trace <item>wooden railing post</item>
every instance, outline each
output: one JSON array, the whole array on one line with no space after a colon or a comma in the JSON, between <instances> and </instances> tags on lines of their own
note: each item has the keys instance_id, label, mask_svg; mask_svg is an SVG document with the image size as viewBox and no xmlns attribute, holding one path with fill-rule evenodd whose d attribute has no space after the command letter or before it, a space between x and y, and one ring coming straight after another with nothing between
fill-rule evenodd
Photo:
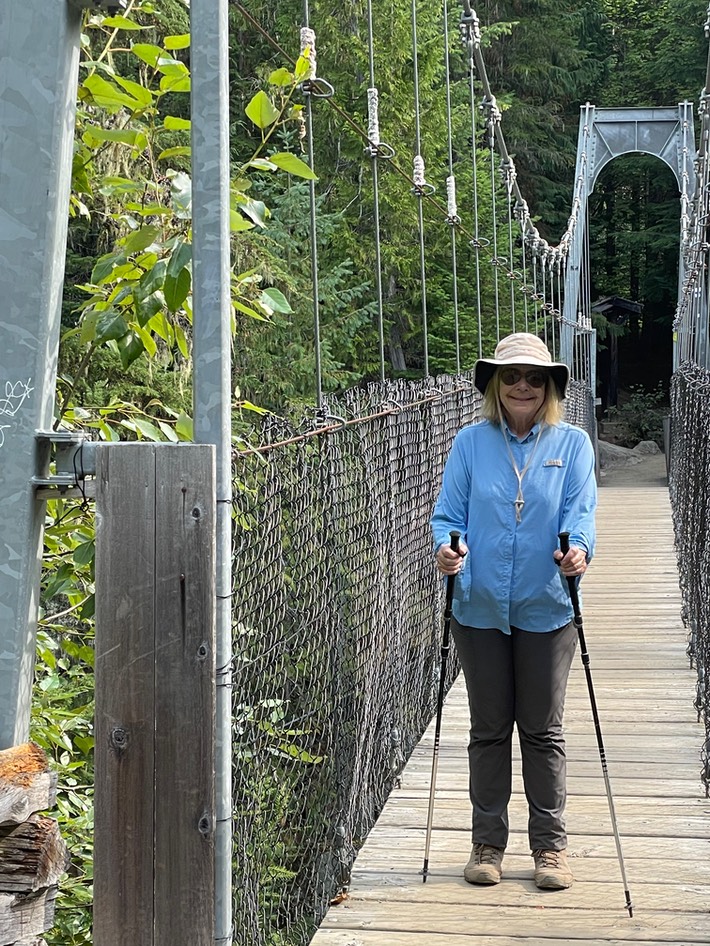
<instances>
[{"instance_id":1,"label":"wooden railing post","mask_svg":"<svg viewBox=\"0 0 710 946\"><path fill-rule=\"evenodd\" d=\"M212 946L214 935L214 769L215 671L214 612L215 592L215 502L214 447L202 445L138 444L101 445L97 451L96 500L96 772L94 882L94 946Z\"/></svg>"}]
</instances>

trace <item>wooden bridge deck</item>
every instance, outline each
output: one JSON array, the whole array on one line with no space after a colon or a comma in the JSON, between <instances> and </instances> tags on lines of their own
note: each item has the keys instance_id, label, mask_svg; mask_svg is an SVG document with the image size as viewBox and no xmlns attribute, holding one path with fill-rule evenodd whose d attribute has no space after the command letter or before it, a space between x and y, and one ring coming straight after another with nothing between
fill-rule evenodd
<instances>
[{"instance_id":1,"label":"wooden bridge deck","mask_svg":"<svg viewBox=\"0 0 710 946\"><path fill-rule=\"evenodd\" d=\"M612 474L600 488L598 554L584 582L585 629L634 914L627 915L581 660L575 658L566 705L569 852L577 883L566 891L539 891L534 885L525 829L526 812L518 761L511 810L511 838L500 885L479 888L465 883L461 872L470 850L470 816L466 770L467 708L462 680L453 687L445 706L429 877L425 886L421 877L434 726L430 726L357 859L350 894L344 902L331 908L313 941L314 946L509 946L530 946L600 946L710 943L710 805L699 779L702 730L693 707L695 673L689 669L680 605L668 492L660 459L648 460L617 480Z\"/></svg>"}]
</instances>

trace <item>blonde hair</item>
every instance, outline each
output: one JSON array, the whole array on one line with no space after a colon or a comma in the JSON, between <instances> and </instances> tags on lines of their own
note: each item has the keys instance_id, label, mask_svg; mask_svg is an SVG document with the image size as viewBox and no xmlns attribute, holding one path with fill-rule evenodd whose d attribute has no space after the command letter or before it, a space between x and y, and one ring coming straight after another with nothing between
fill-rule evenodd
<instances>
[{"instance_id":1,"label":"blonde hair","mask_svg":"<svg viewBox=\"0 0 710 946\"><path fill-rule=\"evenodd\" d=\"M543 422L549 425L558 425L564 417L564 405L553 377L550 373L547 378L545 399L534 419L534 424ZM500 399L500 374L501 368L497 367L486 387L481 412L484 418L494 424L500 424L503 416L502 406Z\"/></svg>"}]
</instances>

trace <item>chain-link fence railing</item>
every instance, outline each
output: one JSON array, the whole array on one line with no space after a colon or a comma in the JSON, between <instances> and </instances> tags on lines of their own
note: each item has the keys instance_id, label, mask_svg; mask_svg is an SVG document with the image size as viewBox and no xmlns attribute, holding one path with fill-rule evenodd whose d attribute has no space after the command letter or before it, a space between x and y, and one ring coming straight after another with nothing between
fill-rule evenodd
<instances>
[{"instance_id":1,"label":"chain-link fence railing","mask_svg":"<svg viewBox=\"0 0 710 946\"><path fill-rule=\"evenodd\" d=\"M688 654L698 673L695 704L699 718L705 719L706 737L702 752L702 776L707 792L710 792L710 371L685 362L674 375L671 390L671 423L670 494L673 513L683 607L683 619L689 633Z\"/></svg>"},{"instance_id":2,"label":"chain-link fence railing","mask_svg":"<svg viewBox=\"0 0 710 946\"><path fill-rule=\"evenodd\" d=\"M393 383L347 392L300 426L272 418L264 431L268 451L237 454L234 465L236 533L234 556L234 827L236 943L240 946L294 946L308 942L333 897L346 888L355 853L375 821L406 760L434 713L438 681L440 626L440 584L436 579L428 524L446 456L458 428L475 419L479 399L466 379ZM313 429L343 428L311 437Z\"/></svg>"}]
</instances>

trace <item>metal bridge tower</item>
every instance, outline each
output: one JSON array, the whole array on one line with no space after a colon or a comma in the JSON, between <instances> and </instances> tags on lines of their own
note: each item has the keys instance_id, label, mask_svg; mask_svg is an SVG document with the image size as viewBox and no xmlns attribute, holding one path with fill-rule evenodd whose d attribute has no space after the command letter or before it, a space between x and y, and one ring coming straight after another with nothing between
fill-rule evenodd
<instances>
[{"instance_id":1,"label":"metal bridge tower","mask_svg":"<svg viewBox=\"0 0 710 946\"><path fill-rule=\"evenodd\" d=\"M681 203L681 249L687 244L690 220L690 201L695 191L695 172L694 163L696 152L692 105L686 101L675 107L599 109L589 104L582 107L581 112L575 180L581 184L578 207L572 209L577 215L577 224L571 241L565 279L563 314L561 333L561 357L568 364L572 363L575 325L582 321L579 315L580 285L583 256L583 243L587 220L588 200L602 169L615 158L628 154L648 154L658 157L671 168L677 180ZM684 260L681 251L679 266L679 298L684 281Z\"/></svg>"}]
</instances>

